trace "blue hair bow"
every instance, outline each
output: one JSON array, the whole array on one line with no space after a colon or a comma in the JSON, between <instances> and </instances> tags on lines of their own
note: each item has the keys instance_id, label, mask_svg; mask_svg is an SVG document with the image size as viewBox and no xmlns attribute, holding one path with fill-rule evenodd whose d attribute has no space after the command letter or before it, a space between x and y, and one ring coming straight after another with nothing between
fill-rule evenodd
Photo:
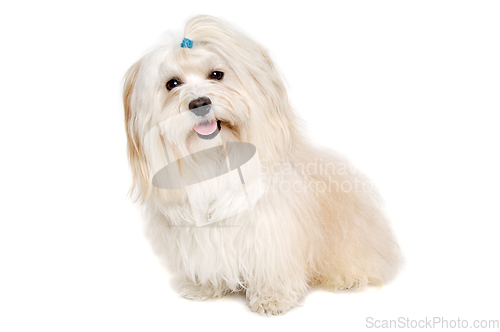
<instances>
[{"instance_id":1,"label":"blue hair bow","mask_svg":"<svg viewBox=\"0 0 500 332\"><path fill-rule=\"evenodd\" d=\"M193 45L193 41L187 38L184 38L181 44L181 48L182 47L192 48Z\"/></svg>"}]
</instances>

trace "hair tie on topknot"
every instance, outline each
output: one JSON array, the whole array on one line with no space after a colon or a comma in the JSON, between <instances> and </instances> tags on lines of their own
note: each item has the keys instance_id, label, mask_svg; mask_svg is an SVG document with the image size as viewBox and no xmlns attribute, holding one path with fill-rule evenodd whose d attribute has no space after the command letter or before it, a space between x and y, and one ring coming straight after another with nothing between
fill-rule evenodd
<instances>
[{"instance_id":1,"label":"hair tie on topknot","mask_svg":"<svg viewBox=\"0 0 500 332\"><path fill-rule=\"evenodd\" d=\"M181 44L181 48L182 47L192 48L193 45L193 41L187 38L184 38Z\"/></svg>"}]
</instances>

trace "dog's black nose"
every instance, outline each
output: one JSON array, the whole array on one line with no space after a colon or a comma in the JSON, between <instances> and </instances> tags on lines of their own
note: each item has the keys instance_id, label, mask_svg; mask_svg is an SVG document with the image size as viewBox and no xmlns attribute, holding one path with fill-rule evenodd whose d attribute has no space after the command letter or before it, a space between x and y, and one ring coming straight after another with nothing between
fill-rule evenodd
<instances>
[{"instance_id":1,"label":"dog's black nose","mask_svg":"<svg viewBox=\"0 0 500 332\"><path fill-rule=\"evenodd\" d=\"M211 104L211 100L207 97L201 97L199 98L194 100L189 103L189 108L195 115L199 116L203 116L209 113L210 112Z\"/></svg>"}]
</instances>

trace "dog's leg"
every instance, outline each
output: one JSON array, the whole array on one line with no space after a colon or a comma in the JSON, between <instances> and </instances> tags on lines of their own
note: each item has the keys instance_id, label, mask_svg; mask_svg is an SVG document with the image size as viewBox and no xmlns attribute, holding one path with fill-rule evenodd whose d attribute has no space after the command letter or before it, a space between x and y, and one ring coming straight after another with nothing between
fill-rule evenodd
<instances>
[{"instance_id":1,"label":"dog's leg","mask_svg":"<svg viewBox=\"0 0 500 332\"><path fill-rule=\"evenodd\" d=\"M248 264L245 268L246 273L242 273L246 286L246 295L250 309L255 312L271 315L279 315L284 313L300 301L308 289L303 243L297 235L297 227L293 227L291 217L283 220L268 221L256 226L256 232L252 251L248 252L240 266Z\"/></svg>"}]
</instances>

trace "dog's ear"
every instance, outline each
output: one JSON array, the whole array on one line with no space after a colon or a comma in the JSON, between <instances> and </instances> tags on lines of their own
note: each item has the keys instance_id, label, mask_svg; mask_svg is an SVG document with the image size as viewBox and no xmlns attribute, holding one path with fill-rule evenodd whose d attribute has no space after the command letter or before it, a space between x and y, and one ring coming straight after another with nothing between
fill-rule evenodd
<instances>
[{"instance_id":1,"label":"dog's ear","mask_svg":"<svg viewBox=\"0 0 500 332\"><path fill-rule=\"evenodd\" d=\"M255 48L256 54L256 59L260 59L258 69L260 73L257 70L258 75L251 75L264 97L265 103L259 105L264 112L260 113L265 116L265 121L260 122L269 128L261 133L266 136L265 141L270 154L268 158L272 155L278 157L281 161L286 160L288 153L293 145L299 141L298 124L298 120L289 102L287 89L283 77L275 65L268 52L264 47L259 45ZM250 70L256 71L257 67Z\"/></svg>"},{"instance_id":2,"label":"dog's ear","mask_svg":"<svg viewBox=\"0 0 500 332\"><path fill-rule=\"evenodd\" d=\"M140 141L136 126L137 122L137 116L136 111L137 97L134 90L139 69L142 61L138 61L128 70L125 76L123 94L123 100L125 120L125 126L127 138L127 150L133 176L132 180L133 182L129 194L134 197L135 201L143 202L147 197L150 189L148 171L147 160L144 153L141 141Z\"/></svg>"}]
</instances>

